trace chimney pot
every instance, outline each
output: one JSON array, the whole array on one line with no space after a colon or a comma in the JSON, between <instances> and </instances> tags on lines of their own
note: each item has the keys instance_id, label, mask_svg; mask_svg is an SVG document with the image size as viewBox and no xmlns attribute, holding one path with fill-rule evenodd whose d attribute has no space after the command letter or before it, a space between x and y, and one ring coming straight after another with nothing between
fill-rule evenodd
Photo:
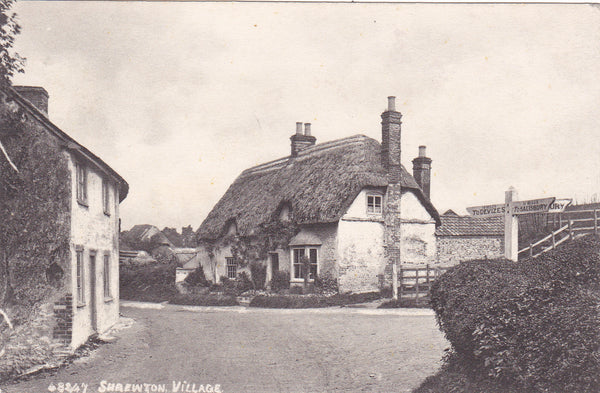
<instances>
[{"instance_id":1,"label":"chimney pot","mask_svg":"<svg viewBox=\"0 0 600 393\"><path fill-rule=\"evenodd\" d=\"M296 133L291 136L291 156L293 157L297 156L299 152L316 144L316 137L311 135L311 123L305 123L305 129L303 133L302 127L303 123L298 121L296 124Z\"/></svg>"},{"instance_id":2,"label":"chimney pot","mask_svg":"<svg viewBox=\"0 0 600 393\"><path fill-rule=\"evenodd\" d=\"M311 136L311 123L305 123L304 126L305 126L305 130L304 135L309 136Z\"/></svg>"},{"instance_id":3,"label":"chimney pot","mask_svg":"<svg viewBox=\"0 0 600 393\"><path fill-rule=\"evenodd\" d=\"M418 156L413 161L413 176L416 181L426 197L429 199L431 196L430 192L431 186L431 167L432 159L426 156L426 146L422 145L419 148L419 152Z\"/></svg>"},{"instance_id":4,"label":"chimney pot","mask_svg":"<svg viewBox=\"0 0 600 393\"><path fill-rule=\"evenodd\" d=\"M388 99L388 111L395 111L395 96L389 96Z\"/></svg>"}]
</instances>

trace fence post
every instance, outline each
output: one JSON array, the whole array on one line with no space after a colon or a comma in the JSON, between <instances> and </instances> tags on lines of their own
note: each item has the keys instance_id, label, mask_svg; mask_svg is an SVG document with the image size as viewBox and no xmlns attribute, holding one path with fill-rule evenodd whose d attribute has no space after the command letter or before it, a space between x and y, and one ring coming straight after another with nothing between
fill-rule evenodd
<instances>
[{"instance_id":1,"label":"fence post","mask_svg":"<svg viewBox=\"0 0 600 393\"><path fill-rule=\"evenodd\" d=\"M552 249L556 248L555 234L556 233L552 232Z\"/></svg>"},{"instance_id":2,"label":"fence post","mask_svg":"<svg viewBox=\"0 0 600 393\"><path fill-rule=\"evenodd\" d=\"M598 224L597 209L594 209L594 234L597 235L598 235Z\"/></svg>"},{"instance_id":3,"label":"fence post","mask_svg":"<svg viewBox=\"0 0 600 393\"><path fill-rule=\"evenodd\" d=\"M563 227L562 226L562 213L558 213L559 219L559 228Z\"/></svg>"},{"instance_id":4,"label":"fence post","mask_svg":"<svg viewBox=\"0 0 600 393\"><path fill-rule=\"evenodd\" d=\"M404 279L403 272L403 268L404 267L400 266L399 281L398 280L399 291L399 299L401 299L402 298L404 285L403 284Z\"/></svg>"},{"instance_id":5,"label":"fence post","mask_svg":"<svg viewBox=\"0 0 600 393\"><path fill-rule=\"evenodd\" d=\"M426 282L428 291L429 293L430 283L430 269L429 264L426 264Z\"/></svg>"},{"instance_id":6,"label":"fence post","mask_svg":"<svg viewBox=\"0 0 600 393\"><path fill-rule=\"evenodd\" d=\"M417 306L419 302L419 267L415 268L415 287L416 295L415 300Z\"/></svg>"},{"instance_id":7,"label":"fence post","mask_svg":"<svg viewBox=\"0 0 600 393\"><path fill-rule=\"evenodd\" d=\"M568 223L569 236L570 240L573 240L573 221L570 219Z\"/></svg>"},{"instance_id":8,"label":"fence post","mask_svg":"<svg viewBox=\"0 0 600 393\"><path fill-rule=\"evenodd\" d=\"M531 242L529 242L529 256L532 257L533 257L533 246Z\"/></svg>"},{"instance_id":9,"label":"fence post","mask_svg":"<svg viewBox=\"0 0 600 393\"><path fill-rule=\"evenodd\" d=\"M397 264L394 260L394 262L392 265L392 299L394 300L398 300L398 275Z\"/></svg>"}]
</instances>

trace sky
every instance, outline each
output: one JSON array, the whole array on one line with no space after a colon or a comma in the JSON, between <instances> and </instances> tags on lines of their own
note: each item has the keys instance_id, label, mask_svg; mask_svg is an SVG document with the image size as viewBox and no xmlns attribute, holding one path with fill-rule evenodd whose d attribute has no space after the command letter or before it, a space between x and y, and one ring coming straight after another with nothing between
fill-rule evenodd
<instances>
[{"instance_id":1,"label":"sky","mask_svg":"<svg viewBox=\"0 0 600 393\"><path fill-rule=\"evenodd\" d=\"M289 155L290 141L296 122L310 122L318 143L361 133L381 141L380 115L387 105L387 96L397 96L396 107L402 114L402 161L409 171L422 143L432 161L431 200L440 213L450 208L463 215L467 206L503 203L505 190L514 185L521 200L547 197L574 198L581 203L600 197L600 9L589 5L391 4L156 2L24 2L15 5L22 29L15 46L19 54L27 58L26 72L14 78L14 84L43 86L49 93L49 119L108 163L130 183L130 193L120 206L123 229L143 223L180 228L189 225L196 229L236 177L248 167Z\"/></svg>"}]
</instances>

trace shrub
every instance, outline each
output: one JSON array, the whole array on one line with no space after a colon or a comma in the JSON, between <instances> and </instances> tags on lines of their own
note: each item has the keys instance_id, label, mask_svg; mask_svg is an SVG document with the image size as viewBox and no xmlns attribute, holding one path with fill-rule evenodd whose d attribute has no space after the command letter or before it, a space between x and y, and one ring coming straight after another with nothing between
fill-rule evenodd
<instances>
[{"instance_id":1,"label":"shrub","mask_svg":"<svg viewBox=\"0 0 600 393\"><path fill-rule=\"evenodd\" d=\"M410 298L403 298L396 300L389 300L384 302L377 307L383 309L396 308L430 308L430 303L425 299L420 299L418 303L414 299Z\"/></svg>"},{"instance_id":2,"label":"shrub","mask_svg":"<svg viewBox=\"0 0 600 393\"><path fill-rule=\"evenodd\" d=\"M121 266L119 275L120 283L120 296L122 299L143 301L158 302L167 301L178 292L175 283L175 265L154 264L138 266L133 265L127 266Z\"/></svg>"},{"instance_id":3,"label":"shrub","mask_svg":"<svg viewBox=\"0 0 600 393\"><path fill-rule=\"evenodd\" d=\"M235 297L211 294L177 294L168 302L172 304L183 305L208 306L235 306L239 305L239 304Z\"/></svg>"},{"instance_id":4,"label":"shrub","mask_svg":"<svg viewBox=\"0 0 600 393\"><path fill-rule=\"evenodd\" d=\"M431 302L441 328L456 354L456 361L462 363L472 376L480 373L501 384L512 386L523 391L598 391L600 387L600 314L597 309L600 302L600 242L591 238L584 238L565 245L536 259L530 259L516 263L504 260L461 263L444 274L432 286Z\"/></svg>"},{"instance_id":5,"label":"shrub","mask_svg":"<svg viewBox=\"0 0 600 393\"><path fill-rule=\"evenodd\" d=\"M260 289L264 289L266 281L266 267L264 264L257 262L251 262L250 267L251 277L254 289L258 290Z\"/></svg>"},{"instance_id":6,"label":"shrub","mask_svg":"<svg viewBox=\"0 0 600 393\"><path fill-rule=\"evenodd\" d=\"M250 307L277 308L318 308L338 306L342 306L350 304L362 303L380 299L380 292L370 292L368 293L346 294L337 294L329 296L315 295L300 295L296 296L282 295L271 295L273 296L261 295L255 296L250 303Z\"/></svg>"},{"instance_id":7,"label":"shrub","mask_svg":"<svg viewBox=\"0 0 600 393\"><path fill-rule=\"evenodd\" d=\"M277 270L279 271L275 271L271 280L271 289L274 291L278 291L291 288L290 287L290 285L289 272L285 271L281 271Z\"/></svg>"},{"instance_id":8,"label":"shrub","mask_svg":"<svg viewBox=\"0 0 600 393\"><path fill-rule=\"evenodd\" d=\"M246 291L253 289L253 284L247 272L243 271L239 273L235 282L235 287L239 294L240 294Z\"/></svg>"},{"instance_id":9,"label":"shrub","mask_svg":"<svg viewBox=\"0 0 600 393\"><path fill-rule=\"evenodd\" d=\"M335 293L339 292L339 289L337 279L330 276L325 276L323 277L317 276L314 281L314 285L318 292L325 293Z\"/></svg>"},{"instance_id":10,"label":"shrub","mask_svg":"<svg viewBox=\"0 0 600 393\"><path fill-rule=\"evenodd\" d=\"M233 296L238 296L242 293L247 291L253 289L253 284L249 277L247 272L243 271L240 272L235 280L230 279L225 276L220 276L220 284L215 284L210 287L210 292L222 292L226 295Z\"/></svg>"},{"instance_id":11,"label":"shrub","mask_svg":"<svg viewBox=\"0 0 600 393\"><path fill-rule=\"evenodd\" d=\"M184 279L184 283L190 286L196 286L207 287L212 284L206 279L202 265L200 265Z\"/></svg>"}]
</instances>

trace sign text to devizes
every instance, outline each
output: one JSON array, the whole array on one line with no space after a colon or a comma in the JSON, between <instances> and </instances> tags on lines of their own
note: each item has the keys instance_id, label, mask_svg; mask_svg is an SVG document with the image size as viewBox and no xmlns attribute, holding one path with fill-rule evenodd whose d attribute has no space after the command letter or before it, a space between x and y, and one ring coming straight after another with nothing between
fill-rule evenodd
<instances>
[{"instance_id":1,"label":"sign text to devizes","mask_svg":"<svg viewBox=\"0 0 600 393\"><path fill-rule=\"evenodd\" d=\"M506 204L498 204L496 205L488 205L471 207L467 207L466 210L473 216L481 216L479 217L488 216L501 216L505 214L506 210Z\"/></svg>"}]
</instances>

